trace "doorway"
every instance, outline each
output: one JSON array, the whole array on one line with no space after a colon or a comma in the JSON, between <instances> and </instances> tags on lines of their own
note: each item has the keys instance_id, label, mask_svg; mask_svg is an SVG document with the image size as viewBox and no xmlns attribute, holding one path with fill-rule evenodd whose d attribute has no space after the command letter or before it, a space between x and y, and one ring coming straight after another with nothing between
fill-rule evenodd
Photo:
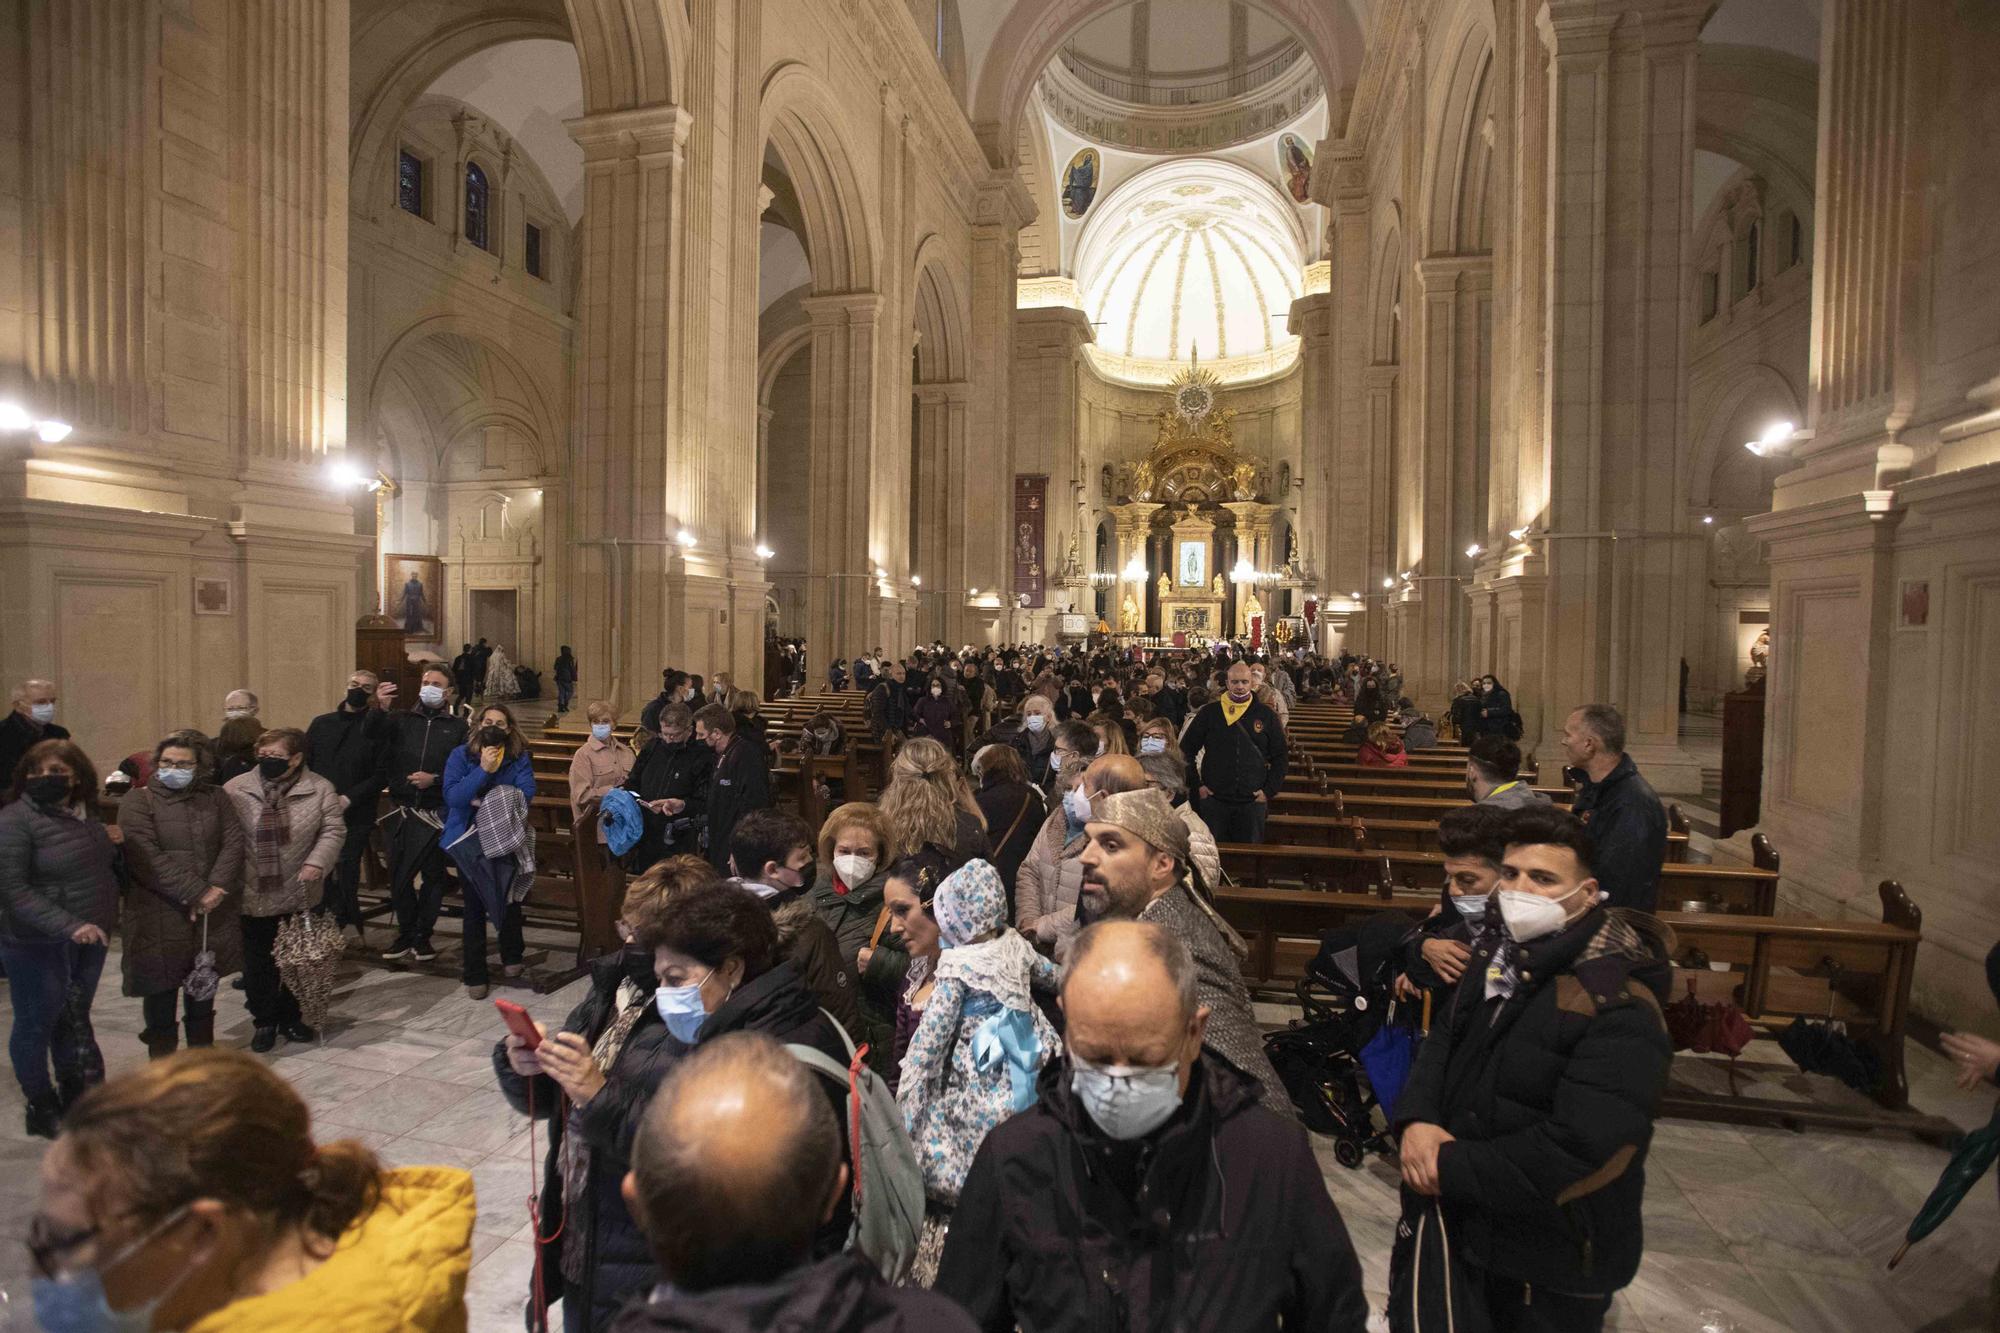
<instances>
[{"instance_id":1,"label":"doorway","mask_svg":"<svg viewBox=\"0 0 2000 1333\"><path fill-rule=\"evenodd\" d=\"M518 640L518 589L476 589L470 591L471 635L474 640L485 638L488 643L503 649L517 665L527 660L523 646Z\"/></svg>"}]
</instances>

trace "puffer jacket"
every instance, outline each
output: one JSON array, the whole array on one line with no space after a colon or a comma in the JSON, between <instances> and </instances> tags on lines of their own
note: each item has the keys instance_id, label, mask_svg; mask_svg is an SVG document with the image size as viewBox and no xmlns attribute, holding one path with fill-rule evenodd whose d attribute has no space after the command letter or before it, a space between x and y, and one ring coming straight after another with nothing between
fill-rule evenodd
<instances>
[{"instance_id":1,"label":"puffer jacket","mask_svg":"<svg viewBox=\"0 0 2000 1333\"><path fill-rule=\"evenodd\" d=\"M671 1035L650 1003L623 1044L602 1089L575 1117L587 1147L584 1218L565 1218L560 1166L568 1123L555 1113L561 1090L546 1073L532 1080L535 1117L547 1122L548 1148L543 1170L541 1235L557 1238L542 1247L543 1291L550 1304L568 1293L560 1259L567 1235L584 1235L586 1280L577 1298L590 1310L589 1328L606 1329L623 1301L649 1290L660 1278L649 1243L633 1221L620 1194L637 1128L647 1106L677 1059L689 1049ZM614 1018L619 985L628 978L650 995L655 985L651 955L635 949L606 955L591 962L591 989L559 1029L578 1034L594 1046ZM492 1057L500 1089L516 1113L527 1114L530 1081L512 1070L503 1040L495 1044Z\"/></svg>"},{"instance_id":2,"label":"puffer jacket","mask_svg":"<svg viewBox=\"0 0 2000 1333\"><path fill-rule=\"evenodd\" d=\"M831 928L818 915L811 895L802 892L771 901L781 951L789 958L809 993L851 1034L860 1034L864 1027L858 1002L860 985Z\"/></svg>"},{"instance_id":3,"label":"puffer jacket","mask_svg":"<svg viewBox=\"0 0 2000 1333\"><path fill-rule=\"evenodd\" d=\"M1437 1165L1442 1204L1455 1248L1472 1263L1507 1279L1577 1296L1614 1293L1633 1278L1641 1256L1645 1158L1673 1054L1661 1011L1671 983L1671 936L1650 916L1598 907L1556 934L1518 947L1517 988L1507 999L1485 999L1486 976L1500 935L1484 932L1475 940L1464 976L1433 1024L1397 1106L1398 1129L1415 1121L1439 1125L1455 1137L1440 1148Z\"/></svg>"},{"instance_id":4,"label":"puffer jacket","mask_svg":"<svg viewBox=\"0 0 2000 1333\"><path fill-rule=\"evenodd\" d=\"M1061 799L1055 799L1031 850L1021 864L1015 884L1015 924L1022 933L1046 948L1065 942L1074 931L1082 883L1082 868L1079 856L1086 839L1081 835L1070 839Z\"/></svg>"},{"instance_id":5,"label":"puffer jacket","mask_svg":"<svg viewBox=\"0 0 2000 1333\"><path fill-rule=\"evenodd\" d=\"M973 1333L975 1327L955 1304L919 1287L891 1286L864 1258L847 1252L765 1282L666 1294L658 1301L640 1299L627 1308L614 1326L615 1333L764 1333L768 1330L836 1330L840 1333Z\"/></svg>"},{"instance_id":6,"label":"puffer jacket","mask_svg":"<svg viewBox=\"0 0 2000 1333\"><path fill-rule=\"evenodd\" d=\"M310 1329L317 1333L466 1333L465 1289L472 1258L471 1244L475 1209L473 1180L467 1171L444 1167L408 1167L384 1172L379 1203L345 1233L328 1260L297 1281L232 1303L197 1320L187 1333L265 1333L280 1329Z\"/></svg>"},{"instance_id":7,"label":"puffer jacket","mask_svg":"<svg viewBox=\"0 0 2000 1333\"><path fill-rule=\"evenodd\" d=\"M855 997L859 1026L850 1030L856 1041L870 1044L870 1066L885 1074L893 1065L896 1003L909 962L894 931L885 927L866 968L861 967L858 955L869 943L883 908L886 869L878 870L868 881L843 893L836 891L836 875L830 866L822 866L809 896L816 916L832 930L842 961L858 982Z\"/></svg>"},{"instance_id":8,"label":"puffer jacket","mask_svg":"<svg viewBox=\"0 0 2000 1333\"><path fill-rule=\"evenodd\" d=\"M183 983L203 942L202 925L191 914L212 885L229 891L207 918L207 947L215 954L218 975L229 975L242 969L242 954L238 911L244 843L243 827L231 802L221 789L206 784L174 792L154 781L124 798L118 815L131 885L124 904L123 994L138 997L172 991Z\"/></svg>"},{"instance_id":9,"label":"puffer jacket","mask_svg":"<svg viewBox=\"0 0 2000 1333\"><path fill-rule=\"evenodd\" d=\"M67 939L80 925L92 924L109 933L117 926L118 890L115 869L116 851L103 823L93 817L45 807L25 797L0 810L0 913L0 938L11 940Z\"/></svg>"},{"instance_id":10,"label":"puffer jacket","mask_svg":"<svg viewBox=\"0 0 2000 1333\"><path fill-rule=\"evenodd\" d=\"M263 802L263 781L256 770L231 780L224 788L241 823L243 840L242 867L243 897L240 911L246 916L269 917L302 912L318 906L323 896L327 877L334 869L347 833L338 794L328 781L301 767L284 799L290 833L280 857L285 879L282 890L267 893L258 886L255 853L255 833ZM307 864L319 869L322 878L309 883L299 881L299 873Z\"/></svg>"}]
</instances>

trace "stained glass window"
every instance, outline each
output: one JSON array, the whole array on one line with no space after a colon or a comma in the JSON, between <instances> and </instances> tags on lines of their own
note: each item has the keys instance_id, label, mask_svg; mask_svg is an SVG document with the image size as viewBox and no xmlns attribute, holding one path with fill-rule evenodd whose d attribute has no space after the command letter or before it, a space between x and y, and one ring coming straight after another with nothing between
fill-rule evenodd
<instances>
[{"instance_id":1,"label":"stained glass window","mask_svg":"<svg viewBox=\"0 0 2000 1333\"><path fill-rule=\"evenodd\" d=\"M489 190L487 178L482 168L475 163L468 163L466 168L465 187L465 235L467 240L482 249L490 249L489 204Z\"/></svg>"},{"instance_id":2,"label":"stained glass window","mask_svg":"<svg viewBox=\"0 0 2000 1333\"><path fill-rule=\"evenodd\" d=\"M532 276L540 278L545 276L543 269L543 238L541 229L532 223L525 226L524 265L527 272Z\"/></svg>"},{"instance_id":3,"label":"stained glass window","mask_svg":"<svg viewBox=\"0 0 2000 1333\"><path fill-rule=\"evenodd\" d=\"M424 162L408 151L404 150L399 153L398 170L398 205L402 210L420 218L424 215Z\"/></svg>"}]
</instances>

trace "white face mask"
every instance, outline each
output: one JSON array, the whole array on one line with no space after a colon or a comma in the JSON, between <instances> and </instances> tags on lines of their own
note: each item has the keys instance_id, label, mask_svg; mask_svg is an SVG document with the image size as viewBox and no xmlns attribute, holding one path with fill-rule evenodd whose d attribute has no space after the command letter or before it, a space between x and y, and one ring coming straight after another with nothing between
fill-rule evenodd
<instances>
[{"instance_id":1,"label":"white face mask","mask_svg":"<svg viewBox=\"0 0 2000 1333\"><path fill-rule=\"evenodd\" d=\"M1568 914L1562 904L1585 887L1580 885L1569 893L1553 899L1522 890L1503 888L1496 890L1494 895L1509 934L1516 943L1525 943L1544 937L1561 929L1568 922Z\"/></svg>"},{"instance_id":2,"label":"white face mask","mask_svg":"<svg viewBox=\"0 0 2000 1333\"><path fill-rule=\"evenodd\" d=\"M1145 755L1161 754L1165 751L1167 744L1165 738L1154 736L1142 737L1140 744L1140 754Z\"/></svg>"},{"instance_id":3,"label":"white face mask","mask_svg":"<svg viewBox=\"0 0 2000 1333\"><path fill-rule=\"evenodd\" d=\"M227 708L224 714L226 720L236 720L248 717L254 716L254 710L242 708Z\"/></svg>"},{"instance_id":4,"label":"white face mask","mask_svg":"<svg viewBox=\"0 0 2000 1333\"><path fill-rule=\"evenodd\" d=\"M56 705L52 703L35 703L30 706L30 716L38 725L46 725L53 721L56 715Z\"/></svg>"},{"instance_id":5,"label":"white face mask","mask_svg":"<svg viewBox=\"0 0 2000 1333\"><path fill-rule=\"evenodd\" d=\"M1046 725L1046 719L1039 713L1031 713L1024 716L1024 726L1028 732L1037 734L1043 731Z\"/></svg>"},{"instance_id":6,"label":"white face mask","mask_svg":"<svg viewBox=\"0 0 2000 1333\"><path fill-rule=\"evenodd\" d=\"M1182 1102L1177 1063L1151 1069L1125 1066L1092 1066L1072 1056L1071 1086L1100 1130L1113 1139L1127 1141L1145 1137L1166 1122Z\"/></svg>"},{"instance_id":7,"label":"white face mask","mask_svg":"<svg viewBox=\"0 0 2000 1333\"><path fill-rule=\"evenodd\" d=\"M843 854L833 857L834 870L843 883L851 887L866 883L875 872L876 862L872 857L856 854Z\"/></svg>"},{"instance_id":8,"label":"white face mask","mask_svg":"<svg viewBox=\"0 0 2000 1333\"><path fill-rule=\"evenodd\" d=\"M1061 751L1057 751L1052 751L1050 757L1050 773L1055 774L1059 773L1062 767Z\"/></svg>"},{"instance_id":9,"label":"white face mask","mask_svg":"<svg viewBox=\"0 0 2000 1333\"><path fill-rule=\"evenodd\" d=\"M1452 898L1453 905L1468 922L1477 922L1483 920L1488 906L1488 897L1483 895L1466 895Z\"/></svg>"},{"instance_id":10,"label":"white face mask","mask_svg":"<svg viewBox=\"0 0 2000 1333\"><path fill-rule=\"evenodd\" d=\"M1070 823L1080 827L1090 821L1092 815L1091 802L1079 785L1064 793L1063 801L1065 813Z\"/></svg>"},{"instance_id":11,"label":"white face mask","mask_svg":"<svg viewBox=\"0 0 2000 1333\"><path fill-rule=\"evenodd\" d=\"M445 690L441 687L433 685L425 685L420 688L419 698L422 705L429 708L439 708L445 703Z\"/></svg>"}]
</instances>

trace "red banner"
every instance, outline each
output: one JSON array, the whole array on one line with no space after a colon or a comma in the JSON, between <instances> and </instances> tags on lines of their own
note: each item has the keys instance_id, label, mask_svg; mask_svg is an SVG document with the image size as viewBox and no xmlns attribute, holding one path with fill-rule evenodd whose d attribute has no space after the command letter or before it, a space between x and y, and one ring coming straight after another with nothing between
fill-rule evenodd
<instances>
[{"instance_id":1,"label":"red banner","mask_svg":"<svg viewBox=\"0 0 2000 1333\"><path fill-rule=\"evenodd\" d=\"M1046 575L1044 553L1047 474L1019 474L1016 478L1014 493L1014 519L1011 546L1013 554L1013 588L1016 594L1025 595L1027 608L1043 608L1046 604Z\"/></svg>"}]
</instances>

